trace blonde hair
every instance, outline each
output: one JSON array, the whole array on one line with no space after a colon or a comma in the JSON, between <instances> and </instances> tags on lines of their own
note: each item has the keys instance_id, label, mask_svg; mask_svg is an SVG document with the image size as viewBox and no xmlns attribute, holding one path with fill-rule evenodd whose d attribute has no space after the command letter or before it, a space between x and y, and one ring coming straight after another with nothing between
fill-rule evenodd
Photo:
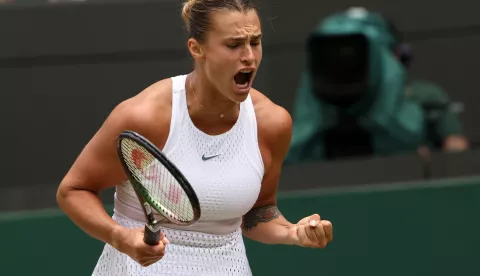
<instances>
[{"instance_id":1,"label":"blonde hair","mask_svg":"<svg viewBox=\"0 0 480 276\"><path fill-rule=\"evenodd\" d=\"M192 11L193 6L198 2L202 1L200 0L188 0L184 2L183 7L181 14L183 20L185 25L185 27L190 34L190 18Z\"/></svg>"},{"instance_id":2,"label":"blonde hair","mask_svg":"<svg viewBox=\"0 0 480 276\"><path fill-rule=\"evenodd\" d=\"M204 42L205 36L211 25L210 17L211 12L222 9L241 12L253 10L257 11L257 9L250 0L188 0L184 2L181 14L183 20L189 36L194 38L200 42Z\"/></svg>"}]
</instances>

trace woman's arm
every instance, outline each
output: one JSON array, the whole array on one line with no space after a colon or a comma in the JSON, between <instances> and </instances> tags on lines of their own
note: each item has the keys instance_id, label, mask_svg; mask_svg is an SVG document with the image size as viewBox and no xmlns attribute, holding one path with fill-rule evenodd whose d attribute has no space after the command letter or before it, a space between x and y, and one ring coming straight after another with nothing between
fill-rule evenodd
<instances>
[{"instance_id":1,"label":"woman's arm","mask_svg":"<svg viewBox=\"0 0 480 276\"><path fill-rule=\"evenodd\" d=\"M276 206L272 205L267 205L265 206L253 208L250 212L245 215L242 227L244 235L249 238L256 241L267 244L284 244L293 245L297 243L292 237L291 231L293 231L294 225L284 218Z\"/></svg>"},{"instance_id":2,"label":"woman's arm","mask_svg":"<svg viewBox=\"0 0 480 276\"><path fill-rule=\"evenodd\" d=\"M160 259L163 255L168 240L164 239L158 245L150 246L143 242L143 228L131 229L123 227L113 220L106 211L98 195L104 189L115 186L127 178L117 154L116 141L119 134L125 130L131 130L139 132L148 137L155 143L161 147L166 139L170 120L169 116L157 117L151 114L170 114L169 111L171 99L165 98L162 105L159 100L148 100L149 95L159 94L153 91L149 93L140 94L119 104L111 113L97 132L81 152L59 186L57 193L57 202L62 211L81 229L89 235L105 243L109 244L119 251L126 254L142 265L147 266ZM162 89L169 93L167 82L163 81L156 89ZM164 110L167 112L161 113L157 110ZM158 131L159 127L165 131Z\"/></svg>"},{"instance_id":3,"label":"woman's arm","mask_svg":"<svg viewBox=\"0 0 480 276\"><path fill-rule=\"evenodd\" d=\"M259 139L262 154L265 166L265 172L259 197L254 207L244 216L242 226L244 235L249 238L263 243L272 244L293 244L294 240L289 240L289 232L293 228L293 224L288 221L280 212L276 205L277 202L276 197L281 170L290 142L292 130L292 123L291 118L287 111L269 102L268 105L263 107L257 114L259 129Z\"/></svg>"},{"instance_id":4,"label":"woman's arm","mask_svg":"<svg viewBox=\"0 0 480 276\"><path fill-rule=\"evenodd\" d=\"M124 102L114 109L102 126L82 151L62 181L57 192L57 202L62 211L80 228L93 237L103 242L111 245L115 245L115 238L121 229L117 223L112 219L106 211L98 195L102 190L114 186L123 180L124 174L115 154L115 133L120 133L125 121L128 108L128 104Z\"/></svg>"},{"instance_id":5,"label":"woman's arm","mask_svg":"<svg viewBox=\"0 0 480 276\"><path fill-rule=\"evenodd\" d=\"M271 244L280 244L295 245L311 247L325 247L328 242L332 240L332 227L330 222L326 221L321 221L320 216L316 214L304 218L294 225L285 218L277 207L277 190L284 159L288 151L292 133L292 121L288 112L284 109L270 102L267 109L265 106L262 111L257 113L257 121L259 121L259 130L262 155L265 166L265 173L259 197L255 205L243 218L242 229L245 236L251 239L262 243Z\"/></svg>"}]
</instances>

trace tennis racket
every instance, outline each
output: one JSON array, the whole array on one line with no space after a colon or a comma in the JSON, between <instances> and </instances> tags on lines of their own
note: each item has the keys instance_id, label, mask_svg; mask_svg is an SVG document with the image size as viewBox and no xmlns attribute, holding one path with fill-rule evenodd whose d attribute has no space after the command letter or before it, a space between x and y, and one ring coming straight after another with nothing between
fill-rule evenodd
<instances>
[{"instance_id":1,"label":"tennis racket","mask_svg":"<svg viewBox=\"0 0 480 276\"><path fill-rule=\"evenodd\" d=\"M124 169L142 206L147 222L145 226L144 242L150 245L155 245L159 243L161 231L159 223L165 220L157 221L152 210L156 211L167 220L174 224L181 225L189 225L194 223L200 218L200 205L197 196L189 182L176 166L154 145L139 134L128 130L121 133L117 140L117 151Z\"/></svg>"}]
</instances>

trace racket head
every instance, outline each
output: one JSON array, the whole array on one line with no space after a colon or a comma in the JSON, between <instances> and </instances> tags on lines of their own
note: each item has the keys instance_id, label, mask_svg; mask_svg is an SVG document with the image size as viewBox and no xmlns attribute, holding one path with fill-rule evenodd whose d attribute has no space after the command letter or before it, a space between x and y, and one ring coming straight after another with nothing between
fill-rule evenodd
<instances>
[{"instance_id":1,"label":"racket head","mask_svg":"<svg viewBox=\"0 0 480 276\"><path fill-rule=\"evenodd\" d=\"M126 130L121 133L117 140L117 151L124 169L138 197L139 196L161 215L171 222L178 225L189 225L194 223L200 218L201 212L199 201L197 195L189 182L179 169L152 143L147 139L134 131ZM142 155L142 160L139 162L135 155ZM166 192L166 186L170 188ZM153 167L154 174L151 173Z\"/></svg>"}]
</instances>

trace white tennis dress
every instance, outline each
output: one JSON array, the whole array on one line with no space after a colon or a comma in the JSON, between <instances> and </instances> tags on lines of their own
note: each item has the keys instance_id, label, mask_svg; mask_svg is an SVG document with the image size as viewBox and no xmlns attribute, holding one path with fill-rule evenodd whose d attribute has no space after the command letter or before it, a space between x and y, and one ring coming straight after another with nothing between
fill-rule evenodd
<instances>
[{"instance_id":1,"label":"white tennis dress","mask_svg":"<svg viewBox=\"0 0 480 276\"><path fill-rule=\"evenodd\" d=\"M253 104L250 96L240 104L240 112L236 124L226 133L214 136L208 135L195 127L188 113L185 87L186 75L173 77L172 117L169 135L163 151L182 172L191 183L199 198L201 209L201 217L196 224L185 227L166 225L162 230L171 243L167 245L165 256L158 262L148 267L142 267L126 255L106 244L92 275L97 276L153 276L160 275L183 276L242 276L252 275L247 257L240 227L243 215L251 209L259 195L264 169L257 138L257 124ZM115 196L115 207L113 219L123 226L131 228L145 226L145 218L139 203L129 183L122 183L117 186Z\"/></svg>"}]
</instances>

